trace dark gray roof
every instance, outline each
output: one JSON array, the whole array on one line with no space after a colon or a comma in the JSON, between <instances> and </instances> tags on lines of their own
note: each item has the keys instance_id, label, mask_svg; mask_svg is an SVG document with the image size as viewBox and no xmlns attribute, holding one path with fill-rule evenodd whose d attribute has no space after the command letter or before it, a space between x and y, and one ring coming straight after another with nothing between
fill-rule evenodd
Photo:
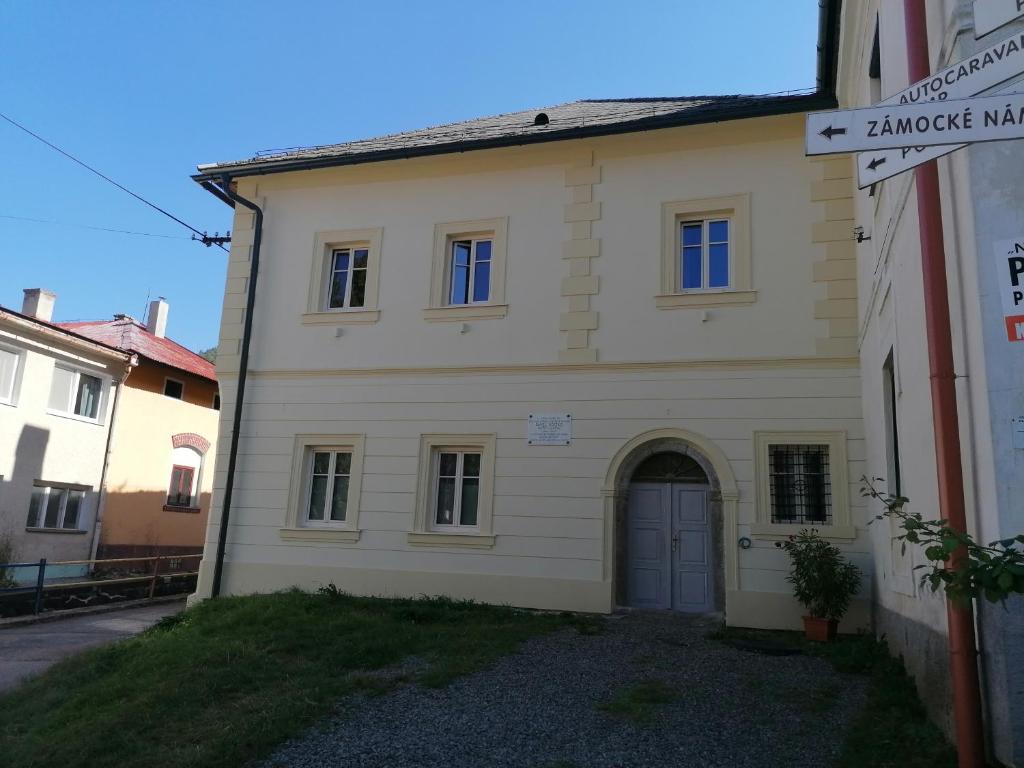
<instances>
[{"instance_id":1,"label":"dark gray roof","mask_svg":"<svg viewBox=\"0 0 1024 768\"><path fill-rule=\"evenodd\" d=\"M224 172L234 176L259 174L453 152L648 130L689 124L713 122L774 114L783 114L827 107L820 92L798 92L780 95L743 95L602 99L587 100L481 118L373 138L336 144L263 152L247 159L199 166L196 180L215 179ZM536 125L538 113L547 115L547 124Z\"/></svg>"}]
</instances>

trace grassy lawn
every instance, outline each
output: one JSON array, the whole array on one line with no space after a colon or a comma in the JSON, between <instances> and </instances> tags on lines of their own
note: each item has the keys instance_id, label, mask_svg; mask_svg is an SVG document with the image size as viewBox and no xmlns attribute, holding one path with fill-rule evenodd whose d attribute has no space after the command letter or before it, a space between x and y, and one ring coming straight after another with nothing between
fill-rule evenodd
<instances>
[{"instance_id":1,"label":"grassy lawn","mask_svg":"<svg viewBox=\"0 0 1024 768\"><path fill-rule=\"evenodd\" d=\"M716 639L730 644L748 641L765 641L776 645L794 647L807 654L826 658L839 672L869 675L868 701L863 711L851 724L837 768L956 768L956 755L943 734L928 718L912 681L907 675L902 662L891 657L885 645L869 635L842 636L832 643L819 644L807 641L798 633L727 628L716 633ZM806 703L812 712L816 705L826 705L829 693L824 689Z\"/></svg>"},{"instance_id":2,"label":"grassy lawn","mask_svg":"<svg viewBox=\"0 0 1024 768\"><path fill-rule=\"evenodd\" d=\"M335 701L354 690L377 692L388 685L380 677L366 674L415 656L427 664L415 677L422 685L439 686L509 653L528 637L571 625L584 632L594 631L594 620L567 615L539 614L441 599L402 600L362 599L335 593L284 593L208 601L163 622L140 636L68 659L0 699L0 763L11 766L118 767L133 765L150 768L242 765L329 714Z\"/></svg>"}]
</instances>

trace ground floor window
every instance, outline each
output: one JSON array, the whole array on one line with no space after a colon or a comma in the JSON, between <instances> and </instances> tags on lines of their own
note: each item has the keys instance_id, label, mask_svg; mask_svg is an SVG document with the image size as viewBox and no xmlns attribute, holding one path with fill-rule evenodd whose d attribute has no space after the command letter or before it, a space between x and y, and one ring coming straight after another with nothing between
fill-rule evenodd
<instances>
[{"instance_id":1,"label":"ground floor window","mask_svg":"<svg viewBox=\"0 0 1024 768\"><path fill-rule=\"evenodd\" d=\"M351 476L352 456L351 451L320 450L315 448L310 451L308 487L308 495L305 507L305 520L310 523L344 522L347 516L349 488Z\"/></svg>"},{"instance_id":2,"label":"ground floor window","mask_svg":"<svg viewBox=\"0 0 1024 768\"><path fill-rule=\"evenodd\" d=\"M831 523L831 478L829 466L829 445L774 444L769 446L771 518L772 523L827 524Z\"/></svg>"},{"instance_id":3,"label":"ground floor window","mask_svg":"<svg viewBox=\"0 0 1024 768\"><path fill-rule=\"evenodd\" d=\"M167 506L191 507L195 468L189 466L173 465L172 470L167 500Z\"/></svg>"},{"instance_id":4,"label":"ground floor window","mask_svg":"<svg viewBox=\"0 0 1024 768\"><path fill-rule=\"evenodd\" d=\"M58 530L80 530L85 494L85 490L74 487L36 484L33 488L29 509L27 523L27 528L42 528Z\"/></svg>"},{"instance_id":5,"label":"ground floor window","mask_svg":"<svg viewBox=\"0 0 1024 768\"><path fill-rule=\"evenodd\" d=\"M481 452L438 450L435 458L436 488L433 519L436 528L460 527L477 528L479 506Z\"/></svg>"}]
</instances>

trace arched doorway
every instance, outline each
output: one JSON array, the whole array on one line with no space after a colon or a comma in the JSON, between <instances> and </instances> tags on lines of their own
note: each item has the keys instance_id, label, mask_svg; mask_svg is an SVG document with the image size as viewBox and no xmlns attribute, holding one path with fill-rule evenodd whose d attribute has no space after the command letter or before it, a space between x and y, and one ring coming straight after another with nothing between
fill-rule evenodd
<instances>
[{"instance_id":1,"label":"arched doorway","mask_svg":"<svg viewBox=\"0 0 1024 768\"><path fill-rule=\"evenodd\" d=\"M735 589L735 553L723 545L726 538L735 535L737 489L728 462L717 446L699 435L676 429L659 429L633 439L615 456L606 479L605 493L611 504L611 559L615 601L619 606L666 609L692 613L724 612L727 589Z\"/></svg>"}]
</instances>

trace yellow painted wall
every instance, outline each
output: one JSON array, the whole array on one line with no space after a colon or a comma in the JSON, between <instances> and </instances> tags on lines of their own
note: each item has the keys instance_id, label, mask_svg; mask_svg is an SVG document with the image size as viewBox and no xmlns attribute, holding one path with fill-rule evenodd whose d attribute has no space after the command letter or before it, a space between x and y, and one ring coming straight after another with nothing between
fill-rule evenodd
<instances>
[{"instance_id":1,"label":"yellow painted wall","mask_svg":"<svg viewBox=\"0 0 1024 768\"><path fill-rule=\"evenodd\" d=\"M124 389L114 430L113 452L108 472L106 498L102 521L101 542L102 546L167 547L200 547L203 541L214 475L214 447L217 435L219 412L212 409L212 385L207 381L144 361L131 374ZM199 481L200 513L164 510L171 471L172 437L180 433L195 433L209 441L211 446L205 457ZM163 379L169 372L176 378L185 380L185 402L162 395ZM193 391L206 406L186 402Z\"/></svg>"}]
</instances>

